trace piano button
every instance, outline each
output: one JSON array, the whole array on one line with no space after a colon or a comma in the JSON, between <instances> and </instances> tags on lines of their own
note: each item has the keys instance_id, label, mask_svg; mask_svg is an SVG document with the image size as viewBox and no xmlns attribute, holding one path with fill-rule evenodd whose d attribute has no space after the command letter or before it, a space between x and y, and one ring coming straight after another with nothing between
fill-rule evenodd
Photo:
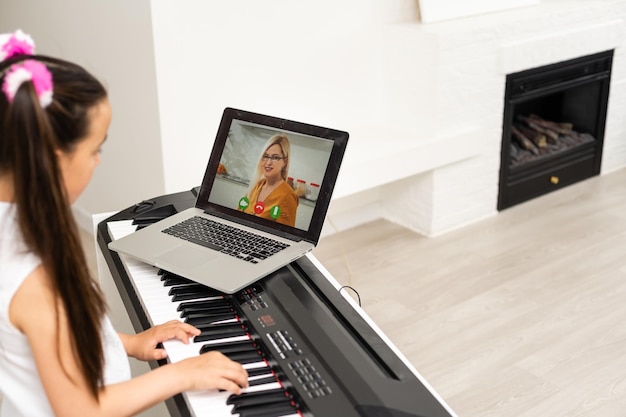
<instances>
[{"instance_id":1,"label":"piano button","mask_svg":"<svg viewBox=\"0 0 626 417\"><path fill-rule=\"evenodd\" d=\"M318 384L313 382L314 383L307 383L303 385L304 389L308 391L312 391L318 388L319 388L319 386Z\"/></svg>"}]
</instances>

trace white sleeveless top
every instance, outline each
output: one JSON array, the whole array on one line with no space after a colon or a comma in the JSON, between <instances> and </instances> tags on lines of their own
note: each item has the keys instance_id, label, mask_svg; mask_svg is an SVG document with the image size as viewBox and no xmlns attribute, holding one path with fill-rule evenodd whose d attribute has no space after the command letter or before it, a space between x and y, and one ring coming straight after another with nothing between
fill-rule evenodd
<instances>
[{"instance_id":1,"label":"white sleeveless top","mask_svg":"<svg viewBox=\"0 0 626 417\"><path fill-rule=\"evenodd\" d=\"M0 417L39 417L54 416L39 377L31 350L25 335L15 328L9 320L9 305L14 295L27 276L41 263L39 259L27 250L17 226L14 205L6 202L0 202L0 392L3 396ZM106 385L128 380L131 376L129 361L122 343L109 318L105 317L103 321L103 345L105 357L104 377Z\"/></svg>"}]
</instances>

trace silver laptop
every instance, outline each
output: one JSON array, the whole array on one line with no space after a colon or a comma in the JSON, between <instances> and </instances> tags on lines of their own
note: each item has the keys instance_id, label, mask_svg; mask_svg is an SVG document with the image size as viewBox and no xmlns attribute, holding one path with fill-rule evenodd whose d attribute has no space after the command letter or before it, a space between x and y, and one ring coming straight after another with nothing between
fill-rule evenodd
<instances>
[{"instance_id":1,"label":"silver laptop","mask_svg":"<svg viewBox=\"0 0 626 417\"><path fill-rule=\"evenodd\" d=\"M225 108L194 208L190 208L110 243L110 249L136 258L147 263L229 294L233 293L297 259L313 249L318 242L348 140L348 133L341 131L231 108Z\"/></svg>"}]
</instances>

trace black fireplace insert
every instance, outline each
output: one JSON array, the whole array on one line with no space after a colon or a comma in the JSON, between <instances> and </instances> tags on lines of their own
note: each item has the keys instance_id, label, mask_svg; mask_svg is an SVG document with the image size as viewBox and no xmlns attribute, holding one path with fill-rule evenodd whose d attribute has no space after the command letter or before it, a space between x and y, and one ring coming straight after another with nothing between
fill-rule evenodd
<instances>
[{"instance_id":1,"label":"black fireplace insert","mask_svg":"<svg viewBox=\"0 0 626 417\"><path fill-rule=\"evenodd\" d=\"M613 53L613 50L507 75L505 97L498 206L499 211L590 177L600 173Z\"/></svg>"}]
</instances>

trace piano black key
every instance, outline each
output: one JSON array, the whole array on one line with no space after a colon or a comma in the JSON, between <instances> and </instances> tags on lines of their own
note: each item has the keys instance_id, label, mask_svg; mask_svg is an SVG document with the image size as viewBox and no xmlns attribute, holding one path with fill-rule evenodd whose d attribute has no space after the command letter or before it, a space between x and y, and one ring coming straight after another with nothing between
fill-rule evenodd
<instances>
[{"instance_id":1,"label":"piano black key","mask_svg":"<svg viewBox=\"0 0 626 417\"><path fill-rule=\"evenodd\" d=\"M190 283L194 283L194 281L192 281L179 275L177 275L168 271L161 269L159 269L157 273L161 278L161 280L165 280L167 278L176 278L180 280L181 282Z\"/></svg>"},{"instance_id":2,"label":"piano black key","mask_svg":"<svg viewBox=\"0 0 626 417\"><path fill-rule=\"evenodd\" d=\"M282 390L276 390L269 393L263 393L263 395L259 395L251 397L243 398L239 398L239 396L234 396L234 398L229 398L227 402L228 404L233 405L235 410L239 407L249 406L272 403L287 401L291 401L292 399L290 395L286 391Z\"/></svg>"},{"instance_id":3,"label":"piano black key","mask_svg":"<svg viewBox=\"0 0 626 417\"><path fill-rule=\"evenodd\" d=\"M287 401L280 403L274 403L252 406L254 407L239 407L237 411L240 417L276 417L288 414L294 414L297 412L297 408L293 405L291 401Z\"/></svg>"},{"instance_id":4,"label":"piano black key","mask_svg":"<svg viewBox=\"0 0 626 417\"><path fill-rule=\"evenodd\" d=\"M170 274L166 275L164 275L160 278L163 282L164 286L168 287L169 286L182 285L191 284L194 282L192 281L182 277Z\"/></svg>"},{"instance_id":5,"label":"piano black key","mask_svg":"<svg viewBox=\"0 0 626 417\"><path fill-rule=\"evenodd\" d=\"M224 354L244 352L260 352L259 348L251 341L244 341L246 342L233 344L232 346L227 346L216 348L214 344L203 345L200 350L201 354L211 350L215 350L219 351Z\"/></svg>"},{"instance_id":6,"label":"piano black key","mask_svg":"<svg viewBox=\"0 0 626 417\"><path fill-rule=\"evenodd\" d=\"M181 314L186 315L192 313L207 311L212 311L216 309L230 308L231 309L233 308L232 304L228 301L222 298L217 299L197 301L189 301L181 302L177 308L177 310L181 312Z\"/></svg>"},{"instance_id":7,"label":"piano black key","mask_svg":"<svg viewBox=\"0 0 626 417\"><path fill-rule=\"evenodd\" d=\"M278 394L287 396L285 389L280 388L273 389L264 391L244 392L238 395L233 394L228 397L226 404L231 405L238 401L244 401L248 399L267 395Z\"/></svg>"},{"instance_id":8,"label":"piano black key","mask_svg":"<svg viewBox=\"0 0 626 417\"><path fill-rule=\"evenodd\" d=\"M240 323L223 323L225 324L203 325L196 327L201 330L202 334L221 334L225 337L231 334L236 333L243 331L247 331L248 329Z\"/></svg>"},{"instance_id":9,"label":"piano black key","mask_svg":"<svg viewBox=\"0 0 626 417\"><path fill-rule=\"evenodd\" d=\"M241 364L253 363L262 361L263 359L259 352L238 352L236 353L228 353L224 355L230 359ZM272 381L268 382L276 382L276 378L272 378ZM258 385L260 384L255 384Z\"/></svg>"},{"instance_id":10,"label":"piano black key","mask_svg":"<svg viewBox=\"0 0 626 417\"><path fill-rule=\"evenodd\" d=\"M199 284L191 284L189 285L175 286L170 289L169 293L172 297L172 301L182 301L207 297L215 296L220 294L219 292L203 285Z\"/></svg>"},{"instance_id":11,"label":"piano black key","mask_svg":"<svg viewBox=\"0 0 626 417\"><path fill-rule=\"evenodd\" d=\"M197 336L194 337L194 342L203 342L216 340L223 339L226 337L244 336L249 335L247 331L242 329L241 331L237 332L232 332L225 336L222 334L201 334Z\"/></svg>"},{"instance_id":12,"label":"piano black key","mask_svg":"<svg viewBox=\"0 0 626 417\"><path fill-rule=\"evenodd\" d=\"M227 313L234 314L235 312L233 308L229 306L218 306L220 307L215 307L211 309L207 309L200 311L201 310L195 311L191 311L186 309L181 312L181 317L186 317L191 319L194 318L204 318L213 316L217 314L225 314Z\"/></svg>"},{"instance_id":13,"label":"piano black key","mask_svg":"<svg viewBox=\"0 0 626 417\"><path fill-rule=\"evenodd\" d=\"M273 371L268 367L261 367L260 368L256 368L248 369L247 371L249 379L251 377L253 377L268 374L273 374Z\"/></svg>"},{"instance_id":14,"label":"piano black key","mask_svg":"<svg viewBox=\"0 0 626 417\"><path fill-rule=\"evenodd\" d=\"M219 292L204 285L197 283L194 282L190 283L186 283L179 285L173 285L170 291L170 295L177 293L184 293L197 292L202 294L206 296L217 296L222 294Z\"/></svg>"}]
</instances>

